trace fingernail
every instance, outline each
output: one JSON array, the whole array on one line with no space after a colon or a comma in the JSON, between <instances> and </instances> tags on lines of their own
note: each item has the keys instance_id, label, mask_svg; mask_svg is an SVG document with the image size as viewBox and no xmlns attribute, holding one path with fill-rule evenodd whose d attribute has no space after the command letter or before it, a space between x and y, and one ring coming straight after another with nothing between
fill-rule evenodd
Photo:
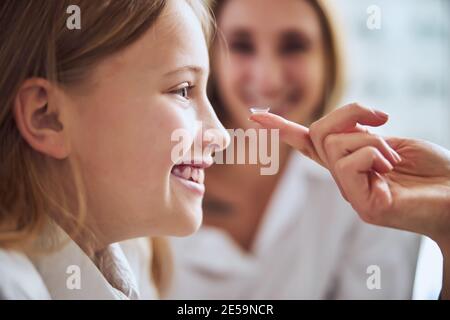
<instances>
[{"instance_id":1,"label":"fingernail","mask_svg":"<svg viewBox=\"0 0 450 320\"><path fill-rule=\"evenodd\" d=\"M402 160L402 159L398 153L394 150L392 148L392 153L395 159L397 164L401 162Z\"/></svg>"},{"instance_id":2,"label":"fingernail","mask_svg":"<svg viewBox=\"0 0 450 320\"><path fill-rule=\"evenodd\" d=\"M387 160L387 164L390 171L392 171L394 168L394 166L388 161Z\"/></svg>"},{"instance_id":3,"label":"fingernail","mask_svg":"<svg viewBox=\"0 0 450 320\"><path fill-rule=\"evenodd\" d=\"M393 147L389 146L389 151L393 158L396 164L400 162L401 162L402 159L401 158L397 151L393 148Z\"/></svg>"},{"instance_id":4,"label":"fingernail","mask_svg":"<svg viewBox=\"0 0 450 320\"><path fill-rule=\"evenodd\" d=\"M377 110L374 110L374 112L378 117L382 119L386 119L390 117L389 116L387 113Z\"/></svg>"}]
</instances>

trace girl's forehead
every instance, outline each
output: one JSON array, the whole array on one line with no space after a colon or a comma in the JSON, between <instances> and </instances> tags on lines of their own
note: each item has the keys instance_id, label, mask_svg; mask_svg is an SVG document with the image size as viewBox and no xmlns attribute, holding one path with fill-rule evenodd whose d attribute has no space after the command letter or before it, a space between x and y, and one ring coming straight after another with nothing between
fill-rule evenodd
<instances>
[{"instance_id":1,"label":"girl's forehead","mask_svg":"<svg viewBox=\"0 0 450 320\"><path fill-rule=\"evenodd\" d=\"M152 51L154 57L156 55L155 64L172 59L176 56L180 59L180 56L188 56L192 58L198 57L202 59L208 59L207 46L201 23L190 6L185 0L179 1L171 1L155 25L148 31L148 51Z\"/></svg>"},{"instance_id":2,"label":"girl's forehead","mask_svg":"<svg viewBox=\"0 0 450 320\"><path fill-rule=\"evenodd\" d=\"M200 21L195 15L189 5L183 0L178 1L172 1L165 11L153 26L137 41L113 58L114 62L110 65L116 68L122 67L135 68L137 72L151 70L155 71L170 68L175 64L181 64L198 65L206 68L208 65L208 50Z\"/></svg>"}]
</instances>

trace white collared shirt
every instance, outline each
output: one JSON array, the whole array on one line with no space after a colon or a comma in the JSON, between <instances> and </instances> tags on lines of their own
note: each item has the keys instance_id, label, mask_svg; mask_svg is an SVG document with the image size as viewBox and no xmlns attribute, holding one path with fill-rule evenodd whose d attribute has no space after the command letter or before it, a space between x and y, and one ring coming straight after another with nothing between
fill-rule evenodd
<instances>
[{"instance_id":1,"label":"white collared shirt","mask_svg":"<svg viewBox=\"0 0 450 320\"><path fill-rule=\"evenodd\" d=\"M270 201L250 254L243 252L225 231L204 225L197 234L187 238L172 238L175 261L175 275L172 288L167 298L182 299L369 299L407 299L411 296L419 243L419 237L411 233L368 225L361 221L350 205L345 202L327 171L297 153L292 153L287 167ZM371 286L373 270L380 275L380 290Z\"/></svg>"},{"instance_id":2,"label":"white collared shirt","mask_svg":"<svg viewBox=\"0 0 450 320\"><path fill-rule=\"evenodd\" d=\"M136 275L146 291L145 298L152 298L153 292L149 277L144 278L145 272L143 268L149 266L149 261L146 265L141 259L148 257L148 247L145 248L146 256L140 253L140 247L143 243L143 239L130 240L121 244L126 248L128 259L125 255L120 244L111 244L102 254L101 271L74 241L60 228L55 226L59 241L65 241L65 245L56 251L31 257L19 252L0 249L0 299L78 299L82 300L91 299L139 299L140 297ZM130 266L129 258L134 267ZM79 280L72 278L79 276Z\"/></svg>"}]
</instances>

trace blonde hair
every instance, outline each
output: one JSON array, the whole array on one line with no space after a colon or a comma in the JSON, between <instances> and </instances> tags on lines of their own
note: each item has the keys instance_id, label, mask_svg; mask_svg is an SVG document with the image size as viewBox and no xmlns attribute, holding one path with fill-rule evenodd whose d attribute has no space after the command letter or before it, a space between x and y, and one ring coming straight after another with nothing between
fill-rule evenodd
<instances>
[{"instance_id":1,"label":"blonde hair","mask_svg":"<svg viewBox=\"0 0 450 320\"><path fill-rule=\"evenodd\" d=\"M312 117L311 121L315 121L334 109L341 98L344 86L345 79L343 58L341 44L342 40L337 32L334 10L330 6L329 1L325 0L305 0L313 6L319 17L325 43L326 46L325 51L327 55L326 81L324 91L323 101ZM222 104L216 82L213 73L210 77L208 85L208 95L214 108L222 121L226 119L226 110ZM220 16L222 9L228 0L208 0L211 10L216 19ZM218 31L215 35L214 41L222 40ZM211 49L211 62L214 58L214 53Z\"/></svg>"},{"instance_id":2,"label":"blonde hair","mask_svg":"<svg viewBox=\"0 0 450 320\"><path fill-rule=\"evenodd\" d=\"M167 4L167 0L123 0L119 1L103 0L60 0L56 1L40 0L1 0L0 5L0 93L0 247L27 251L32 243L42 233L49 220L49 212L56 211L72 221L74 234L83 227L83 218L86 214L86 198L80 173L76 163L52 160L30 147L22 137L16 125L13 115L14 100L21 85L26 79L34 77L43 78L58 85L67 86L80 82L88 76L90 70L104 58L123 49L139 39L156 21ZM161 288L169 277L163 273L170 268L170 257L167 246L163 239L154 239L151 244L154 252L152 273L155 281ZM187 0L202 23L205 35L208 39L213 31L207 8L198 0ZM70 5L78 5L82 14L82 30L70 30L66 27L67 9ZM62 191L69 190L75 194L77 199L76 204L68 204L69 196ZM67 172L68 176L61 180L61 172Z\"/></svg>"},{"instance_id":3,"label":"blonde hair","mask_svg":"<svg viewBox=\"0 0 450 320\"><path fill-rule=\"evenodd\" d=\"M343 37L338 31L338 20L336 13L329 1L325 0L308 0L314 7L319 14L321 24L325 34L325 40L327 47L329 59L331 63L328 67L328 71L329 81L326 86L325 99L322 111L321 109L314 120L316 120L336 108L342 97L345 86L346 75L345 74L345 65L343 49Z\"/></svg>"}]
</instances>

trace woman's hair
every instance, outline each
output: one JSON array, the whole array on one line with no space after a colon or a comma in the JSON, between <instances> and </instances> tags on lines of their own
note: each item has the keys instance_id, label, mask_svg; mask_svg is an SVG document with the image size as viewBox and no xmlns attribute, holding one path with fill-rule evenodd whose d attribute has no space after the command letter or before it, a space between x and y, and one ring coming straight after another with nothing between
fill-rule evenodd
<instances>
[{"instance_id":1,"label":"woman's hair","mask_svg":"<svg viewBox=\"0 0 450 320\"><path fill-rule=\"evenodd\" d=\"M344 85L343 59L341 49L341 40L336 32L334 16L330 7L329 1L325 0L305 0L311 4L319 16L323 39L324 39L326 56L326 81L324 87L324 94L321 102L310 120L315 121L330 111L335 108L341 97ZM221 100L214 74L212 71L208 85L208 96L215 110L222 122L228 120L226 110ZM228 0L209 0L210 7L214 16L218 21L223 8ZM225 41L221 35L220 30L215 35L213 41ZM213 45L210 54L210 60L214 61L214 51L216 46Z\"/></svg>"},{"instance_id":2,"label":"woman's hair","mask_svg":"<svg viewBox=\"0 0 450 320\"><path fill-rule=\"evenodd\" d=\"M125 48L136 41L155 23L167 5L168 0L2 0L0 4L0 195L0 247L26 251L50 220L48 216L49 212L55 211L73 220L74 232L83 227L83 218L85 214L86 198L79 168L66 160L52 160L30 147L22 137L16 125L13 113L14 101L20 87L26 79L36 77L45 79L59 86L68 86L82 82L97 64L107 57ZM212 30L209 12L200 0L186 0L191 6L201 22L206 36L209 39ZM165 268L161 267L164 263L157 257L168 257L165 247L160 239L153 242L153 260L158 278L154 280L159 283ZM79 6L81 14L81 29L70 30L66 25L69 14L68 8L73 5ZM76 194L76 213L68 202ZM61 176L61 169L68 170L69 174ZM69 196L62 190L73 190ZM69 180L70 188L66 187Z\"/></svg>"}]
</instances>

